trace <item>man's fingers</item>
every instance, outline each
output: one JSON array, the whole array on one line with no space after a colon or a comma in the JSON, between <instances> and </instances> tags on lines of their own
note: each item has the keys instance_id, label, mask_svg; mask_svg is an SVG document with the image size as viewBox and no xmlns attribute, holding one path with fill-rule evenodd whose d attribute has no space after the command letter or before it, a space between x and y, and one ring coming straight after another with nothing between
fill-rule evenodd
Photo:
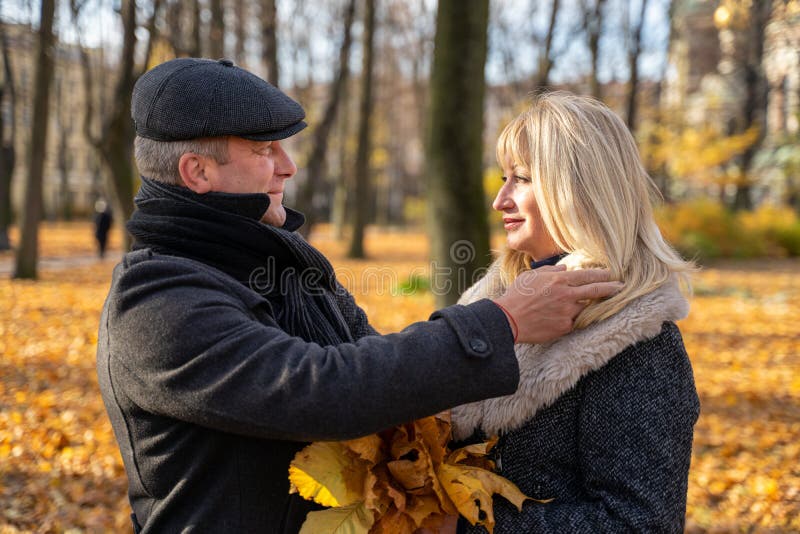
<instances>
[{"instance_id":1,"label":"man's fingers","mask_svg":"<svg viewBox=\"0 0 800 534\"><path fill-rule=\"evenodd\" d=\"M624 286L621 282L599 282L575 287L573 295L576 300L593 299L598 299L612 296L619 292Z\"/></svg>"},{"instance_id":2,"label":"man's fingers","mask_svg":"<svg viewBox=\"0 0 800 534\"><path fill-rule=\"evenodd\" d=\"M531 270L534 272L551 272L566 271L566 266L564 265L547 265Z\"/></svg>"},{"instance_id":3,"label":"man's fingers","mask_svg":"<svg viewBox=\"0 0 800 534\"><path fill-rule=\"evenodd\" d=\"M575 286L603 282L607 282L610 280L611 274L609 270L605 269L586 269L584 270L576 270L565 273L565 277L567 281L568 285Z\"/></svg>"}]
</instances>

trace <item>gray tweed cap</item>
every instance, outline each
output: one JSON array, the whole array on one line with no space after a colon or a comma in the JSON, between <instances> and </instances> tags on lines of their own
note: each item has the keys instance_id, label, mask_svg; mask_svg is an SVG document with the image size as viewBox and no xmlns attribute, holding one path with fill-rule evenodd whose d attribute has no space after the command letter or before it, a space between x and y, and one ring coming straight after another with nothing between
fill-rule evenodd
<instances>
[{"instance_id":1,"label":"gray tweed cap","mask_svg":"<svg viewBox=\"0 0 800 534\"><path fill-rule=\"evenodd\" d=\"M142 137L162 141L186 140L202 137L235 136L262 141L284 139L302 130L307 124L303 121L305 113L301 105L264 80L224 59L216 60L193 58L178 58L158 65L141 76L137 81L133 90L131 112L137 134Z\"/></svg>"}]
</instances>

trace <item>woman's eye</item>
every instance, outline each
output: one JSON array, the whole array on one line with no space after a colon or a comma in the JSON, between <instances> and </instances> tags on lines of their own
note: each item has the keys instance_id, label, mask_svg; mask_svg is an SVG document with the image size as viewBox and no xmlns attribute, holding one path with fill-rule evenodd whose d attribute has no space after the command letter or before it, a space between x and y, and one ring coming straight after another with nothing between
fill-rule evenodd
<instances>
[{"instance_id":1,"label":"woman's eye","mask_svg":"<svg viewBox=\"0 0 800 534\"><path fill-rule=\"evenodd\" d=\"M515 175L513 177L515 182L518 183L530 183L532 179L523 176Z\"/></svg>"}]
</instances>

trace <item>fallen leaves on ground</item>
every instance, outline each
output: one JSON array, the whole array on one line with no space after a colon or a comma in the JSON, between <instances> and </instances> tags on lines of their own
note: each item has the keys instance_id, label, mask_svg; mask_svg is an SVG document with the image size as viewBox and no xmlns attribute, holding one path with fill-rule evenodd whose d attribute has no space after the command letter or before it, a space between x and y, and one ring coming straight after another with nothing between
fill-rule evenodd
<instances>
[{"instance_id":1,"label":"fallen leaves on ground","mask_svg":"<svg viewBox=\"0 0 800 534\"><path fill-rule=\"evenodd\" d=\"M800 316L800 260L762 262L732 262L699 273L690 316L680 324L694 368L703 409L696 430L687 508L687 529L692 532L800 532ZM109 285L111 266L107 263L43 273L39 282L0 280L0 532L125 532L130 530L125 476L119 455L98 391L94 367L98 316ZM343 283L354 292L358 302L366 308L374 326L383 332L397 331L412 322L426 319L435 307L429 293L394 298L392 282L402 282L414 273L426 272L427 242L424 235L372 232L367 237L368 260L345 260L344 245L323 234L312 239L331 259L338 273L347 268ZM41 235L44 242L76 254L93 254L91 225L72 223L66 231L58 224L54 235L46 225Z\"/></svg>"},{"instance_id":2,"label":"fallen leaves on ground","mask_svg":"<svg viewBox=\"0 0 800 534\"><path fill-rule=\"evenodd\" d=\"M75 221L71 222L44 222L40 224L39 241L39 258L63 258L79 256L95 256L97 252L97 247L94 236L94 228L92 224L82 221ZM107 245L109 251L119 250L122 242L122 227L115 220L109 233ZM19 228L13 225L8 233L12 243L19 243ZM12 259L13 251L1 251L0 260L4 258Z\"/></svg>"}]
</instances>

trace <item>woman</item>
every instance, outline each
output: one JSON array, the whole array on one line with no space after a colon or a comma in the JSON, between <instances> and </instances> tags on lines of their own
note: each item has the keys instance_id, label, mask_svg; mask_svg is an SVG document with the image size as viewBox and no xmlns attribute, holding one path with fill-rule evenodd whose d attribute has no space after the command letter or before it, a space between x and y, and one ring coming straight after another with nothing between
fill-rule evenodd
<instances>
[{"instance_id":1,"label":"woman","mask_svg":"<svg viewBox=\"0 0 800 534\"><path fill-rule=\"evenodd\" d=\"M688 274L694 269L664 242L654 220L651 199L657 192L641 164L635 142L623 122L608 107L593 99L557 92L539 96L530 108L507 125L497 142L497 159L503 170L503 183L492 206L502 213L508 245L483 279L462 295L461 304L498 296L525 269L558 263L573 269L602 265L625 283L623 291L608 300L591 302L576 320L576 331L549 345L516 345L521 374L519 390L513 395L460 406L452 412L455 439L474 441L497 435L501 436L494 455L499 473L513 481L528 497L553 500L545 504L527 501L520 513L504 499L495 498L496 533L549 532L683 532L693 429L700 410L691 367L675 321L687 316L688 304L682 293L689 291ZM483 527L472 527L461 519L459 532L483 532Z\"/></svg>"}]
</instances>

